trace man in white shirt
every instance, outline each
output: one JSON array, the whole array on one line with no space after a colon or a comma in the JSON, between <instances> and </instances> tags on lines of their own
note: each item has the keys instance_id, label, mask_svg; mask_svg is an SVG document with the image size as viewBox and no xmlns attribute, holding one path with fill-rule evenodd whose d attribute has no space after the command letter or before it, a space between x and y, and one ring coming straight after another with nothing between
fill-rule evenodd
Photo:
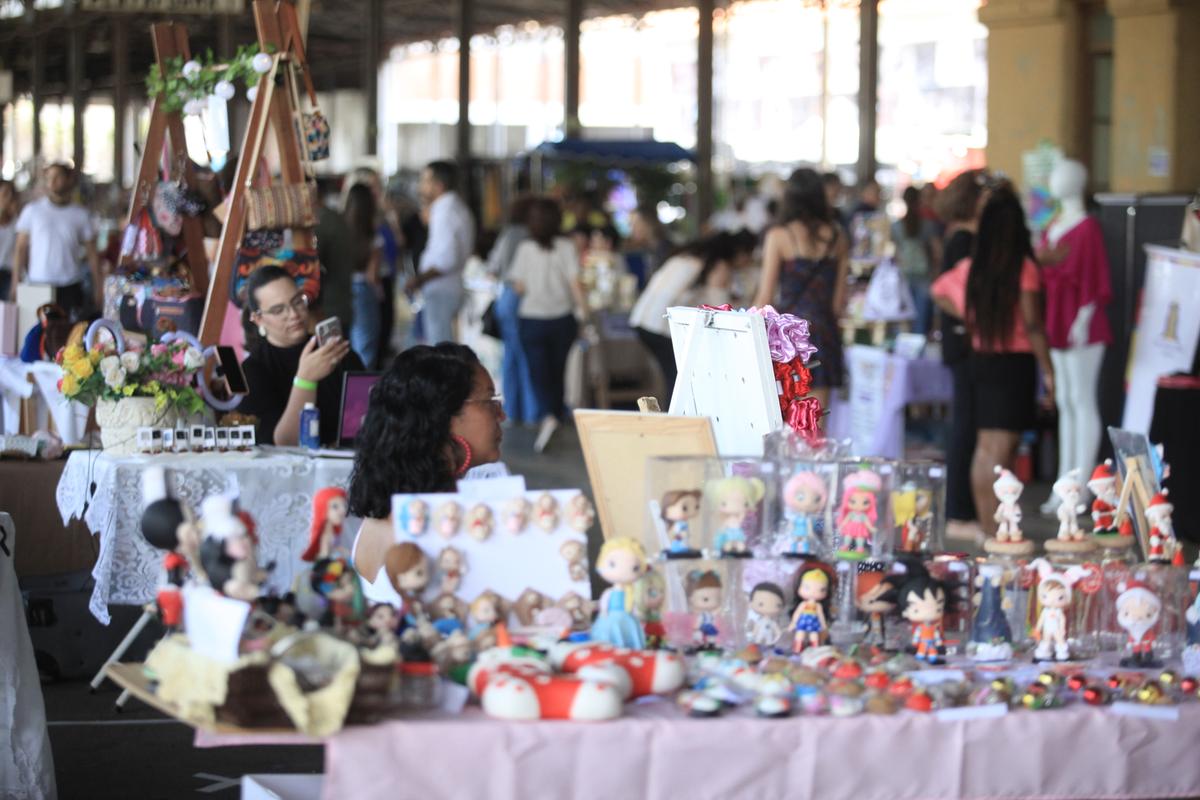
<instances>
[{"instance_id":1,"label":"man in white shirt","mask_svg":"<svg viewBox=\"0 0 1200 800\"><path fill-rule=\"evenodd\" d=\"M86 304L83 286L84 271L79 256L83 249L92 277L93 298L97 308L103 305L103 276L95 242L95 235L87 210L71 201L71 195L75 187L75 171L65 164L57 163L46 168L44 175L46 196L30 203L23 208L17 220L12 282L9 297L15 301L18 284L24 276L29 283L56 286L55 301L69 313L82 311Z\"/></svg>"},{"instance_id":2,"label":"man in white shirt","mask_svg":"<svg viewBox=\"0 0 1200 800\"><path fill-rule=\"evenodd\" d=\"M463 299L463 268L473 250L475 238L475 222L470 210L456 192L457 170L449 161L434 161L421 172L419 193L428 210L428 240L420 259L418 274L408 279L406 290L410 293L420 290L425 301L421 311L426 343L434 344L454 339L453 324Z\"/></svg>"}]
</instances>

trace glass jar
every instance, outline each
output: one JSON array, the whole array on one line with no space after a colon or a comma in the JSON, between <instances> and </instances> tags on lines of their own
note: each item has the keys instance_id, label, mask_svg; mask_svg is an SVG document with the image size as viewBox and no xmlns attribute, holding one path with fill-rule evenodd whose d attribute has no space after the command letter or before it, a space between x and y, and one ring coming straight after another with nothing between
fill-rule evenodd
<instances>
[{"instance_id":1,"label":"glass jar","mask_svg":"<svg viewBox=\"0 0 1200 800\"><path fill-rule=\"evenodd\" d=\"M399 704L402 709L409 711L428 710L436 708L440 701L440 680L436 664L429 662L403 662L398 665L399 679Z\"/></svg>"},{"instance_id":2,"label":"glass jar","mask_svg":"<svg viewBox=\"0 0 1200 800\"><path fill-rule=\"evenodd\" d=\"M1099 563L1094 560L1098 554L1094 551L1090 553L1055 553L1053 558L1035 558L1027 568L1033 572L1032 593L1028 617L1031 621L1031 632L1038 641L1034 651L1034 660L1077 660L1093 658L1099 653L1099 633L1104 606L1103 587L1103 574ZM1059 625L1065 625L1065 636L1059 637ZM1065 653L1061 645L1064 640L1066 644ZM1057 605L1065 600L1065 607Z\"/></svg>"},{"instance_id":3,"label":"glass jar","mask_svg":"<svg viewBox=\"0 0 1200 800\"><path fill-rule=\"evenodd\" d=\"M1126 580L1117 583L1109 596L1110 615L1122 637L1118 648L1124 662L1132 666L1157 666L1164 660L1178 657L1186 644L1188 629L1186 614L1189 599L1188 568L1164 563L1148 563L1131 566Z\"/></svg>"},{"instance_id":4,"label":"glass jar","mask_svg":"<svg viewBox=\"0 0 1200 800\"><path fill-rule=\"evenodd\" d=\"M972 601L976 564L973 558L963 553L938 554L925 562L926 567L932 577L946 584L946 609L943 619L943 634L945 655L965 653L972 625Z\"/></svg>"}]
</instances>

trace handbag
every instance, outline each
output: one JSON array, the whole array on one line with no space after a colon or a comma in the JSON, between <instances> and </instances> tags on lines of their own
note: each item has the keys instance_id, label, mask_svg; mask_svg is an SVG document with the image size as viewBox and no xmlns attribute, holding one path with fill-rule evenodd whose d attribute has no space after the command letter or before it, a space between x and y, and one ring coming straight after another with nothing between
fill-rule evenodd
<instances>
[{"instance_id":1,"label":"handbag","mask_svg":"<svg viewBox=\"0 0 1200 800\"><path fill-rule=\"evenodd\" d=\"M314 107L312 113L302 113L303 139L307 146L309 161L317 161L329 158L330 150L331 129L327 120L319 109Z\"/></svg>"},{"instance_id":2,"label":"handbag","mask_svg":"<svg viewBox=\"0 0 1200 800\"><path fill-rule=\"evenodd\" d=\"M284 184L250 188L246 194L247 214L247 225L250 230L292 228L312 228L316 226L319 203L315 184L307 181L299 184Z\"/></svg>"},{"instance_id":3,"label":"handbag","mask_svg":"<svg viewBox=\"0 0 1200 800\"><path fill-rule=\"evenodd\" d=\"M319 258L315 249L308 248L291 251L266 250L244 246L238 249L232 274L229 294L230 300L239 308L243 308L246 302L247 282L253 272L265 266L278 266L286 270L296 281L298 287L308 298L310 302L316 301L320 293L321 279Z\"/></svg>"},{"instance_id":4,"label":"handbag","mask_svg":"<svg viewBox=\"0 0 1200 800\"><path fill-rule=\"evenodd\" d=\"M157 339L168 332L186 332L194 335L198 333L204 308L205 297L197 294L179 295L165 295L153 293L143 302L140 313L141 326L148 336Z\"/></svg>"}]
</instances>

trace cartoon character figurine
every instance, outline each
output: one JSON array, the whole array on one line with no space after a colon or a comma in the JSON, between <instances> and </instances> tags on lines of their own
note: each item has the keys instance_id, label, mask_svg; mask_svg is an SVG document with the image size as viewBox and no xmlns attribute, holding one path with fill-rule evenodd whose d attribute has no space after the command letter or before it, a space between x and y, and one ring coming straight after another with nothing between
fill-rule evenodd
<instances>
[{"instance_id":1,"label":"cartoon character figurine","mask_svg":"<svg viewBox=\"0 0 1200 800\"><path fill-rule=\"evenodd\" d=\"M1159 620L1162 608L1161 599L1145 584L1135 579L1119 584L1116 604L1118 624L1127 632L1130 655L1121 660L1121 666L1150 667L1158 667L1162 664L1153 655L1153 644L1156 637L1154 629Z\"/></svg>"},{"instance_id":2,"label":"cartoon character figurine","mask_svg":"<svg viewBox=\"0 0 1200 800\"><path fill-rule=\"evenodd\" d=\"M1116 476L1112 468L1113 464L1109 458L1101 464L1096 466L1086 487L1095 495L1091 508L1091 515L1093 522L1093 534L1110 534L1117 533L1116 517L1119 503L1119 495Z\"/></svg>"},{"instance_id":3,"label":"cartoon character figurine","mask_svg":"<svg viewBox=\"0 0 1200 800\"><path fill-rule=\"evenodd\" d=\"M212 496L203 500L201 519L203 535L199 550L200 561L212 587L228 597L249 602L258 598L261 584L266 580L266 571L257 567L256 538L252 520L247 513L237 511L232 497Z\"/></svg>"},{"instance_id":4,"label":"cartoon character figurine","mask_svg":"<svg viewBox=\"0 0 1200 800\"><path fill-rule=\"evenodd\" d=\"M666 593L665 581L662 574L649 567L635 585L636 595L636 604L640 611L643 622L643 628L645 636L645 645L647 649L659 649L665 644L666 630L662 620L662 610L665 603Z\"/></svg>"},{"instance_id":5,"label":"cartoon character figurine","mask_svg":"<svg viewBox=\"0 0 1200 800\"><path fill-rule=\"evenodd\" d=\"M1053 484L1052 490L1060 500L1057 515L1059 522L1057 538L1064 541L1083 541L1084 535L1078 524L1078 516L1088 508L1081 501L1083 496L1084 486L1081 481L1078 469L1071 469Z\"/></svg>"},{"instance_id":6,"label":"cartoon character figurine","mask_svg":"<svg viewBox=\"0 0 1200 800\"><path fill-rule=\"evenodd\" d=\"M667 525L667 533L670 543L665 554L666 558L698 558L702 553L691 547L689 538L691 523L700 514L702 493L698 490L673 490L664 494L660 503L662 521Z\"/></svg>"},{"instance_id":7,"label":"cartoon character figurine","mask_svg":"<svg viewBox=\"0 0 1200 800\"><path fill-rule=\"evenodd\" d=\"M723 583L717 572L710 570L694 570L688 574L685 588L689 609L695 616L692 639L695 650L709 650L716 649L720 631L717 625L716 612L721 608L723 593Z\"/></svg>"},{"instance_id":8,"label":"cartoon character figurine","mask_svg":"<svg viewBox=\"0 0 1200 800\"><path fill-rule=\"evenodd\" d=\"M1183 554L1174 533L1172 520L1173 506L1167 499L1168 490L1164 489L1153 497L1147 506L1144 513L1150 526L1147 561L1173 562L1176 566L1183 566Z\"/></svg>"},{"instance_id":9,"label":"cartoon character figurine","mask_svg":"<svg viewBox=\"0 0 1200 800\"><path fill-rule=\"evenodd\" d=\"M349 550L340 543L339 538L348 510L347 493L339 487L326 487L317 491L313 499L313 515L310 530L310 539L306 549L301 555L302 560L310 563L323 558L337 557L349 559L350 555Z\"/></svg>"},{"instance_id":10,"label":"cartoon character figurine","mask_svg":"<svg viewBox=\"0 0 1200 800\"><path fill-rule=\"evenodd\" d=\"M364 640L365 645L372 647L391 645L396 645L398 641L397 630L399 619L395 608L387 603L378 603L371 606L366 614L365 627L368 632Z\"/></svg>"},{"instance_id":11,"label":"cartoon character figurine","mask_svg":"<svg viewBox=\"0 0 1200 800\"><path fill-rule=\"evenodd\" d=\"M461 521L462 510L458 503L451 501L446 501L437 508L435 524L439 536L445 539L451 539L457 534Z\"/></svg>"},{"instance_id":12,"label":"cartoon character figurine","mask_svg":"<svg viewBox=\"0 0 1200 800\"><path fill-rule=\"evenodd\" d=\"M397 510L398 516L398 527L401 532L413 537L419 537L425 533L428 525L429 508L425 502L419 499L412 498L400 504Z\"/></svg>"},{"instance_id":13,"label":"cartoon character figurine","mask_svg":"<svg viewBox=\"0 0 1200 800\"><path fill-rule=\"evenodd\" d=\"M855 601L856 609L867 616L868 626L863 645L883 648L887 645L886 631L886 618L894 612L897 606L895 598L898 585L904 575L896 573L877 574L887 569L886 562L868 561L859 562L859 594ZM878 582L863 588L870 574L878 575Z\"/></svg>"},{"instance_id":14,"label":"cartoon character figurine","mask_svg":"<svg viewBox=\"0 0 1200 800\"><path fill-rule=\"evenodd\" d=\"M467 635L476 645L477 649L482 650L494 645L494 627L502 621L503 605L501 598L492 591L484 591L469 606Z\"/></svg>"},{"instance_id":15,"label":"cartoon character figurine","mask_svg":"<svg viewBox=\"0 0 1200 800\"><path fill-rule=\"evenodd\" d=\"M437 565L441 574L441 584L440 593L454 594L460 587L463 575L467 571L463 552L454 547L444 547L437 557Z\"/></svg>"},{"instance_id":16,"label":"cartoon character figurine","mask_svg":"<svg viewBox=\"0 0 1200 800\"><path fill-rule=\"evenodd\" d=\"M720 526L713 545L722 556L744 558L750 557L744 527L747 518L765 494L765 486L760 479L736 476L713 481L709 486L708 491L715 504L720 521Z\"/></svg>"},{"instance_id":17,"label":"cartoon character figurine","mask_svg":"<svg viewBox=\"0 0 1200 800\"><path fill-rule=\"evenodd\" d=\"M932 491L924 487L918 487L914 482L907 482L893 496L893 511L899 536L899 549L904 552L917 553L925 551L929 545L933 525L932 502Z\"/></svg>"},{"instance_id":18,"label":"cartoon character figurine","mask_svg":"<svg viewBox=\"0 0 1200 800\"><path fill-rule=\"evenodd\" d=\"M807 557L817 553L821 540L822 517L828 498L828 488L824 479L814 472L802 471L793 475L786 483L783 490L785 548L783 554L790 557Z\"/></svg>"},{"instance_id":19,"label":"cartoon character figurine","mask_svg":"<svg viewBox=\"0 0 1200 800\"><path fill-rule=\"evenodd\" d=\"M1004 567L993 563L985 563L980 566L976 582L978 589L978 600L969 641L974 644L972 656L976 661L1001 661L1010 659L1013 653L1011 630L1006 616L1002 585L1004 576Z\"/></svg>"},{"instance_id":20,"label":"cartoon character figurine","mask_svg":"<svg viewBox=\"0 0 1200 800\"><path fill-rule=\"evenodd\" d=\"M870 552L873 538L877 532L878 517L876 496L882 486L880 475L871 470L861 469L846 478L843 484L843 492L836 522L840 542L839 555L843 557L853 555L864 557Z\"/></svg>"},{"instance_id":21,"label":"cartoon character figurine","mask_svg":"<svg viewBox=\"0 0 1200 800\"><path fill-rule=\"evenodd\" d=\"M639 541L629 537L617 537L606 541L599 554L596 572L612 586L602 594L599 603L599 614L591 629L592 638L619 647L642 649L645 645L645 637L642 625L636 614L634 587L636 582L646 569L645 553Z\"/></svg>"},{"instance_id":22,"label":"cartoon character figurine","mask_svg":"<svg viewBox=\"0 0 1200 800\"><path fill-rule=\"evenodd\" d=\"M400 596L404 602L405 622L417 629L417 635L426 640L436 641L436 634L425 611L422 597L430 581L430 567L429 562L423 551L412 542L402 542L388 548L384 555L384 569L394 589Z\"/></svg>"},{"instance_id":23,"label":"cartoon character figurine","mask_svg":"<svg viewBox=\"0 0 1200 800\"><path fill-rule=\"evenodd\" d=\"M534 521L538 528L547 533L552 533L559 525L559 507L558 502L550 493L542 493L534 504Z\"/></svg>"},{"instance_id":24,"label":"cartoon character figurine","mask_svg":"<svg viewBox=\"0 0 1200 800\"><path fill-rule=\"evenodd\" d=\"M360 626L364 619L366 606L358 577L347 561L339 558L322 558L315 561L310 577L311 589L327 602L327 607L320 620L321 627L331 627L340 635L347 635Z\"/></svg>"},{"instance_id":25,"label":"cartoon character figurine","mask_svg":"<svg viewBox=\"0 0 1200 800\"><path fill-rule=\"evenodd\" d=\"M993 485L994 493L998 501L998 506L994 514L994 521L998 524L996 537L999 542L1019 542L1024 538L1020 525L1022 514L1018 502L1025 486L1012 472L997 465L993 472L998 476Z\"/></svg>"},{"instance_id":26,"label":"cartoon character figurine","mask_svg":"<svg viewBox=\"0 0 1200 800\"><path fill-rule=\"evenodd\" d=\"M827 566L813 562L803 568L797 589L797 595L800 601L791 617L791 626L793 633L793 653L798 654L808 647L815 647L821 645L828 631L831 572Z\"/></svg>"},{"instance_id":27,"label":"cartoon character figurine","mask_svg":"<svg viewBox=\"0 0 1200 800\"><path fill-rule=\"evenodd\" d=\"M151 502L142 513L141 526L143 535L152 546L167 551L163 561L165 580L161 582L156 593L156 601L162 623L167 630L174 631L182 624L182 586L191 567L187 553L193 553L198 557L201 538L199 529L185 505L172 498L163 498Z\"/></svg>"},{"instance_id":28,"label":"cartoon character figurine","mask_svg":"<svg viewBox=\"0 0 1200 800\"><path fill-rule=\"evenodd\" d=\"M528 524L530 512L530 503L522 495L505 502L503 513L503 528L507 533L515 535L522 533Z\"/></svg>"},{"instance_id":29,"label":"cartoon character figurine","mask_svg":"<svg viewBox=\"0 0 1200 800\"><path fill-rule=\"evenodd\" d=\"M911 646L915 649L915 657L930 664L943 664L944 628L944 615L952 599L944 582L934 579L919 562L907 561L905 574L899 579L894 596L898 607L902 607L902 615L912 626Z\"/></svg>"},{"instance_id":30,"label":"cartoon character figurine","mask_svg":"<svg viewBox=\"0 0 1200 800\"><path fill-rule=\"evenodd\" d=\"M490 537L493 527L493 515L490 507L484 503L478 503L468 511L466 528L468 535L481 543Z\"/></svg>"},{"instance_id":31,"label":"cartoon character figurine","mask_svg":"<svg viewBox=\"0 0 1200 800\"><path fill-rule=\"evenodd\" d=\"M1042 557L1031 562L1030 567L1036 569L1039 579L1037 597L1041 610L1033 634L1038 643L1034 653L1034 661L1054 660L1065 661L1071 659L1068 638L1068 624L1066 612L1071 603L1073 586L1089 574L1082 566L1073 566L1062 572L1057 571Z\"/></svg>"},{"instance_id":32,"label":"cartoon character figurine","mask_svg":"<svg viewBox=\"0 0 1200 800\"><path fill-rule=\"evenodd\" d=\"M568 525L571 529L584 534L591 528L595 521L595 510L590 500L582 493L578 493L567 502L565 513Z\"/></svg>"},{"instance_id":33,"label":"cartoon character figurine","mask_svg":"<svg viewBox=\"0 0 1200 800\"><path fill-rule=\"evenodd\" d=\"M782 635L782 630L779 620L785 606L784 590L772 582L760 582L753 587L749 596L749 609L745 626L746 638L765 652L769 652L776 647Z\"/></svg>"}]
</instances>

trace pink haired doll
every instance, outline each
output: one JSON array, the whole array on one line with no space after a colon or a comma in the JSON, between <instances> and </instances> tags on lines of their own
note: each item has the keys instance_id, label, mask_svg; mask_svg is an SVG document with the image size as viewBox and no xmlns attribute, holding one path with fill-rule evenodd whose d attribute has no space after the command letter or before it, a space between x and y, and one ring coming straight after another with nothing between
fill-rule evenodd
<instances>
[{"instance_id":1,"label":"pink haired doll","mask_svg":"<svg viewBox=\"0 0 1200 800\"><path fill-rule=\"evenodd\" d=\"M878 516L876 494L881 489L882 483L880 476L871 470L862 469L848 477L843 482L844 489L836 523L841 542L842 551L864 554L869 553L873 537L876 533Z\"/></svg>"}]
</instances>

